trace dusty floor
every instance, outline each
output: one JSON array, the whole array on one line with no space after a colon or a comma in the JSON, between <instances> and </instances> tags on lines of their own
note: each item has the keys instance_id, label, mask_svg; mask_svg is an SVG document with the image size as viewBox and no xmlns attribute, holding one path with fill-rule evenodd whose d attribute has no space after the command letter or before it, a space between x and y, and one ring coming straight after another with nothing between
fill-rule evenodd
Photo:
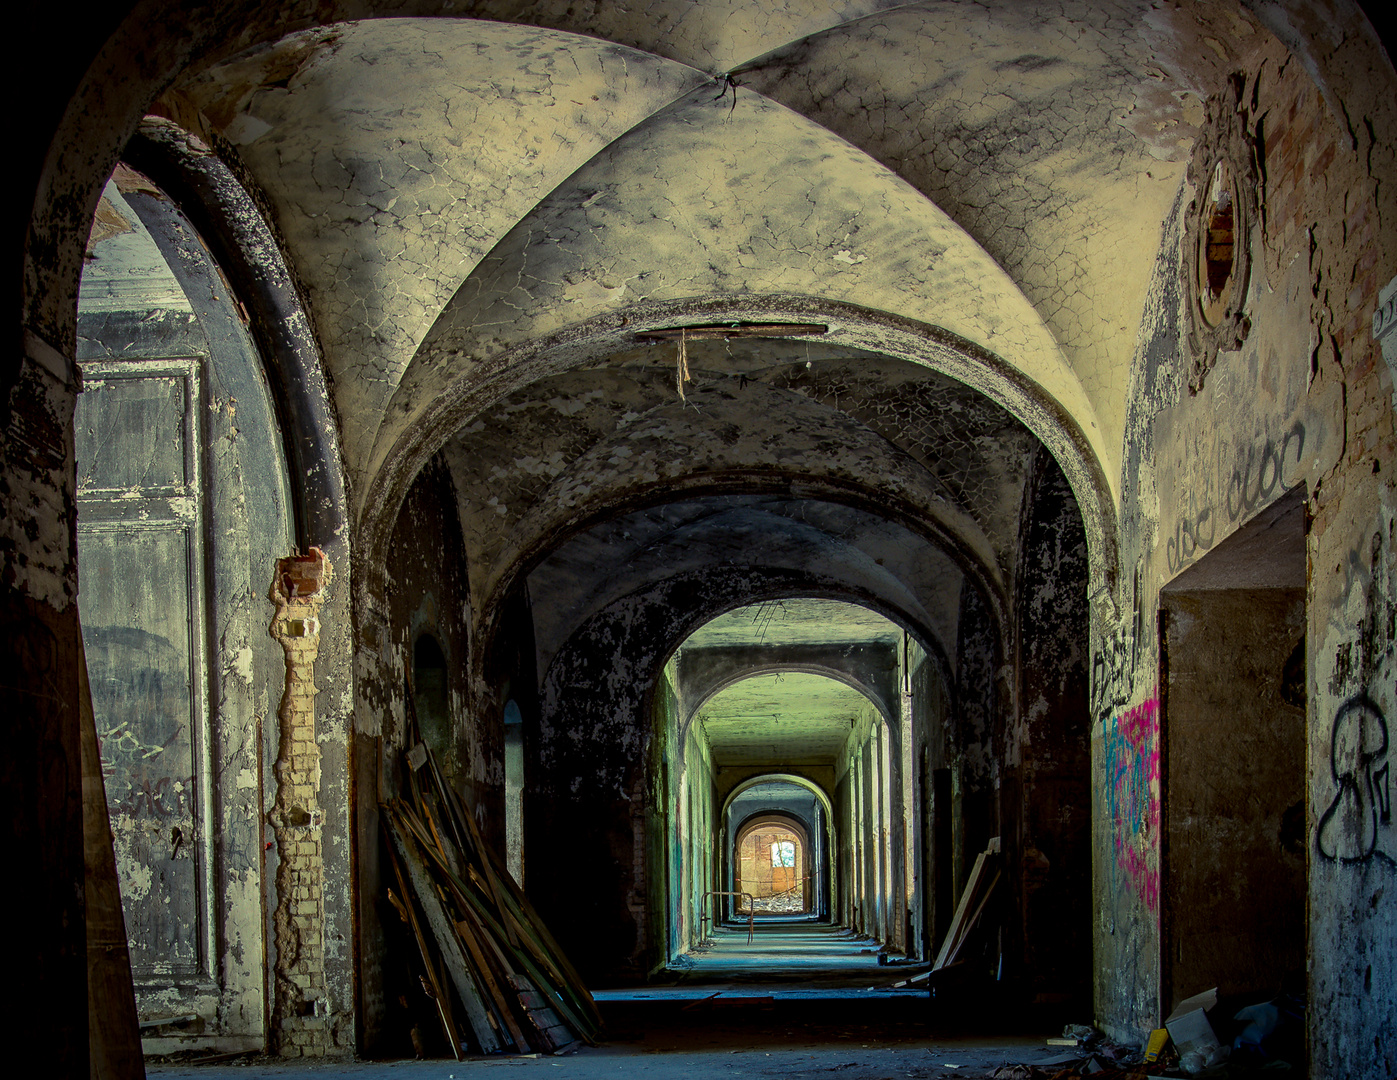
<instances>
[{"instance_id":1,"label":"dusty floor","mask_svg":"<svg viewBox=\"0 0 1397 1080\"><path fill-rule=\"evenodd\" d=\"M414 1061L317 1064L266 1059L207 1065L151 1066L149 1075L160 1080L294 1080L301 1077L349 1076L366 1080L461 1080L468 1076L536 1074L556 1078L697 1077L838 1077L842 1080L884 1080L888 1078L984 1078L1006 1063L1049 1064L1067 1059L1062 1050L1046 1047L1045 1036L1059 1034L1049 1020L952 1012L953 1003L934 1002L925 991L890 989L890 984L926 967L880 967L875 943L851 933L807 920L758 920L750 945L746 926L720 928L711 945L690 955L664 983L595 992L608 1026L608 1042L561 1057L491 1057L464 1061Z\"/></svg>"},{"instance_id":2,"label":"dusty floor","mask_svg":"<svg viewBox=\"0 0 1397 1080\"><path fill-rule=\"evenodd\" d=\"M324 1064L265 1062L203 1066L160 1066L147 1069L152 1080L189 1077L193 1080L288 1080L304 1077L346 1076L371 1080L458 1080L468 1076L488 1076L502 1072L563 1078L690 1077L839 1077L843 1080L881 1080L885 1078L986 1077L1004 1063L1061 1061L1061 1055L1049 1053L1041 1038L957 1038L882 1042L869 1033L870 1042L859 1043L856 1036L834 1043L778 1035L759 1046L730 1047L730 1034L716 1028L706 1047L691 1045L702 1040L670 1036L638 1043L615 1042L562 1057L474 1059L462 1062L434 1061L366 1062Z\"/></svg>"}]
</instances>

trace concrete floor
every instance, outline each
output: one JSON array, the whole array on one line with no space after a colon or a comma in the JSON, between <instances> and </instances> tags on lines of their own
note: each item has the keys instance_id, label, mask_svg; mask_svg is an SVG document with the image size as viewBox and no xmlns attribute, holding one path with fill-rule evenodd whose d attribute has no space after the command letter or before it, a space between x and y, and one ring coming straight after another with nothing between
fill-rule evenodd
<instances>
[{"instance_id":1,"label":"concrete floor","mask_svg":"<svg viewBox=\"0 0 1397 1080\"><path fill-rule=\"evenodd\" d=\"M965 1038L928 1041L926 1045L881 1045L877 1043L734 1049L715 1046L698 1049L666 1049L617 1044L583 1050L563 1058L528 1058L500 1057L459 1062L433 1061L308 1063L259 1061L242 1065L160 1066L147 1068L151 1080L289 1080L341 1076L365 1080L461 1080L505 1074L583 1080L678 1077L708 1078L761 1077L828 1078L835 1075L842 1080L891 1080L895 1078L986 1078L1002 1064L1028 1062L1042 1064L1063 1059L1044 1050L1042 1040Z\"/></svg>"},{"instance_id":2,"label":"concrete floor","mask_svg":"<svg viewBox=\"0 0 1397 1080\"><path fill-rule=\"evenodd\" d=\"M211 1065L166 1065L148 1068L152 1080L278 1080L338 1076L372 1080L461 1080L505 1074L585 1080L676 1077L696 1078L785 1077L854 1080L899 1080L903 1078L986 1078L1002 1065L1016 1063L1046 1065L1068 1059L1061 1051L1047 1049L1044 1037L1059 1033L1060 1023L1036 1031L1030 1019L959 1012L953 1018L924 991L892 990L888 985L926 967L879 967L875 942L813 921L759 920L749 946L746 926L719 928L711 946L689 954L662 984L596 991L595 996L607 1021L608 1042L561 1057L489 1057L464 1061L359 1062L324 1064L263 1059Z\"/></svg>"},{"instance_id":3,"label":"concrete floor","mask_svg":"<svg viewBox=\"0 0 1397 1080\"><path fill-rule=\"evenodd\" d=\"M643 987L593 991L598 1002L716 999L769 995L778 1000L881 996L927 996L924 991L891 990L891 984L928 968L928 964L879 966L877 942L845 929L805 918L767 917L754 920L750 941L746 922L718 927L706 945L677 959L667 978L655 980Z\"/></svg>"}]
</instances>

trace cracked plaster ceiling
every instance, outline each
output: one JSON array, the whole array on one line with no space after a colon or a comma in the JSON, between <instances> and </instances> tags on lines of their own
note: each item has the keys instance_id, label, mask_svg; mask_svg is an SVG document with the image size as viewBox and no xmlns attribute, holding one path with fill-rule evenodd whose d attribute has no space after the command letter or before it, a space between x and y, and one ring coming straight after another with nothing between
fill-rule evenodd
<instances>
[{"instance_id":1,"label":"cracked plaster ceiling","mask_svg":"<svg viewBox=\"0 0 1397 1080\"><path fill-rule=\"evenodd\" d=\"M651 501L703 474L763 471L871 489L931 521L1001 583L1013 564L1019 494L1034 436L971 388L850 347L836 326L820 346L775 342L737 357L696 348L689 402L679 401L668 364L644 348L535 371L515 362L529 344L641 303L796 295L929 323L997 356L1072 416L1108 484L1116 482L1130 359L1162 224L1175 200L1205 97L1262 33L1233 4L1087 0L1052 3L726 2L560 3L464 3L447 18L380 18L303 31L192 74L170 90L164 109L200 121L230 143L266 200L304 287L331 378L355 497L359 499L452 400L470 402L448 451L461 498L476 597L505 581L521 557L604 515L608 499ZM736 93L716 77L735 71Z\"/></svg>"},{"instance_id":2,"label":"cracked plaster ceiling","mask_svg":"<svg viewBox=\"0 0 1397 1080\"><path fill-rule=\"evenodd\" d=\"M829 677L799 671L753 675L720 691L705 703L696 719L709 744L714 765L721 767L767 766L775 762L811 766L835 764L843 754L847 742L859 719L876 712L875 706L863 693Z\"/></svg>"}]
</instances>

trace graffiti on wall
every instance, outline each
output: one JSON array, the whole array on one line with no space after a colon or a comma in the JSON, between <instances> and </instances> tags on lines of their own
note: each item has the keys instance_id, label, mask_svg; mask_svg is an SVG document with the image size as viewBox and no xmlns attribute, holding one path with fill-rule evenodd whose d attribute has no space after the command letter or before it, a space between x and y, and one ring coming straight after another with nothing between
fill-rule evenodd
<instances>
[{"instance_id":1,"label":"graffiti on wall","mask_svg":"<svg viewBox=\"0 0 1397 1080\"><path fill-rule=\"evenodd\" d=\"M1174 573L1211 548L1216 540L1217 526L1211 504L1199 507L1197 493L1190 493L1186 512L1176 521L1174 533L1166 542L1166 556L1170 572Z\"/></svg>"},{"instance_id":2,"label":"graffiti on wall","mask_svg":"<svg viewBox=\"0 0 1397 1080\"><path fill-rule=\"evenodd\" d=\"M1115 859L1112 867L1113 889L1117 873L1124 878L1138 898L1152 911L1157 910L1159 899L1159 878L1155 853L1160 821L1159 785L1160 765L1159 742L1159 702L1157 693L1144 703L1102 720L1105 769L1105 799L1114 837Z\"/></svg>"},{"instance_id":3,"label":"graffiti on wall","mask_svg":"<svg viewBox=\"0 0 1397 1080\"><path fill-rule=\"evenodd\" d=\"M1345 702L1336 715L1331 730L1330 769L1336 792L1316 828L1316 846L1319 854L1328 860L1347 863L1378 859L1397 867L1397 862L1380 847L1380 832L1391 823L1391 769L1388 755L1389 737L1386 719L1378 705L1363 693Z\"/></svg>"},{"instance_id":4,"label":"graffiti on wall","mask_svg":"<svg viewBox=\"0 0 1397 1080\"><path fill-rule=\"evenodd\" d=\"M1320 815L1315 830L1315 850L1321 859L1346 865L1379 861L1397 870L1397 846L1392 843L1392 776L1388 720L1380 701L1391 699L1397 672L1397 609L1391 579L1392 552L1386 552L1381 530L1371 536L1367 567L1357 551L1335 569L1345 571L1345 581L1330 619L1331 628L1350 615L1355 589L1365 598L1357 637L1344 639L1336 649L1329 689L1336 697L1360 686L1337 708L1331 726L1328 761L1331 786L1328 804Z\"/></svg>"},{"instance_id":5,"label":"graffiti on wall","mask_svg":"<svg viewBox=\"0 0 1397 1080\"><path fill-rule=\"evenodd\" d=\"M1105 721L1129 702L1132 686L1132 673L1134 669L1134 642L1130 633L1124 628L1118 628L1112 634L1104 636L1097 651L1093 654L1091 672L1090 706L1093 717Z\"/></svg>"},{"instance_id":6,"label":"graffiti on wall","mask_svg":"<svg viewBox=\"0 0 1397 1080\"><path fill-rule=\"evenodd\" d=\"M1232 455L1224 445L1219 447L1216 475L1204 475L1200 488L1189 492L1186 512L1177 519L1173 534L1166 540L1166 555L1169 573L1176 573L1209 550L1218 538L1217 517L1225 510L1229 524L1235 524L1284 495L1296 485L1306 445L1307 432L1304 423L1297 420L1283 435L1244 447Z\"/></svg>"}]
</instances>

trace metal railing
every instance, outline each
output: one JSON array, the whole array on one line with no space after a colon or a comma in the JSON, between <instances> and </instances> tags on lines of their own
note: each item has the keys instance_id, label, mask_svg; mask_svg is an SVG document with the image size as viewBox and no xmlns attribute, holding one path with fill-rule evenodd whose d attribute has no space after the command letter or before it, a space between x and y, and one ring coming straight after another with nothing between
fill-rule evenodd
<instances>
[{"instance_id":1,"label":"metal railing","mask_svg":"<svg viewBox=\"0 0 1397 1080\"><path fill-rule=\"evenodd\" d=\"M748 902L748 944L752 943L753 939L754 919L755 911L754 907L755 901L753 896L750 892L720 891L715 890L704 893L701 902L701 914L700 921L701 927L706 927L710 921L707 912L708 900L709 896L724 896L745 897ZM706 939L708 935L705 929L701 939ZM735 914L741 915L740 906ZM716 926L716 916L713 922Z\"/></svg>"}]
</instances>

